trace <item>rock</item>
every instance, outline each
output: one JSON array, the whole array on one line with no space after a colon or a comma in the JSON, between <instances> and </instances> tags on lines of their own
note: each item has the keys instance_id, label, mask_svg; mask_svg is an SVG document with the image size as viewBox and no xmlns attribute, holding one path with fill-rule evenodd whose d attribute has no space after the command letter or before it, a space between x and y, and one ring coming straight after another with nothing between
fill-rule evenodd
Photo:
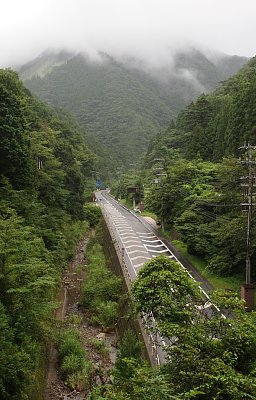
<instances>
[{"instance_id":1,"label":"rock","mask_svg":"<svg viewBox=\"0 0 256 400\"><path fill-rule=\"evenodd\" d=\"M99 340L103 340L102 341L106 339L106 334L103 332L99 333L97 336L96 334L96 338Z\"/></svg>"}]
</instances>

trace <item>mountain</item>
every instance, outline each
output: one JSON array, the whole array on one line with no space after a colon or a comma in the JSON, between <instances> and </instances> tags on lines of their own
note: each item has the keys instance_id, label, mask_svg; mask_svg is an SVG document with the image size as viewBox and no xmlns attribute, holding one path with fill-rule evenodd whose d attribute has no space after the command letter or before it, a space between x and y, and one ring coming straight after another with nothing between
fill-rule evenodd
<instances>
[{"instance_id":1,"label":"mountain","mask_svg":"<svg viewBox=\"0 0 256 400\"><path fill-rule=\"evenodd\" d=\"M27 63L19 68L19 73L23 80L27 80L34 76L38 76L43 77L51 72L54 67L62 65L74 56L74 53L69 52L65 51L62 51L58 53L47 50L35 59Z\"/></svg>"},{"instance_id":2,"label":"mountain","mask_svg":"<svg viewBox=\"0 0 256 400\"><path fill-rule=\"evenodd\" d=\"M165 130L173 118L193 99L203 92L207 93L216 87L220 81L226 80L233 71L241 67L246 60L242 57L219 56L213 61L198 50L190 49L189 51L177 53L170 61L163 66L150 66L138 60L116 59L104 53L100 53L97 60L91 60L88 56L81 54L74 55L64 52L55 54L50 52L44 54L40 57L21 68L19 72L26 86L41 99L52 105L62 108L71 113L82 126L86 127L87 132L93 134L101 144L107 146L110 155L114 157L117 164L126 164L133 163L146 149L150 139L159 132Z\"/></svg>"},{"instance_id":3,"label":"mountain","mask_svg":"<svg viewBox=\"0 0 256 400\"><path fill-rule=\"evenodd\" d=\"M207 95L201 95L195 103L191 103L186 109L179 114L175 129L170 131L171 135L176 138L176 144L182 148L188 158L192 158L197 155L206 160L219 160L223 157L230 155L238 155L240 147L246 142L256 143L256 120L255 116L256 102L256 57L254 57L236 74L226 81L213 92Z\"/></svg>"},{"instance_id":4,"label":"mountain","mask_svg":"<svg viewBox=\"0 0 256 400\"><path fill-rule=\"evenodd\" d=\"M176 150L188 159L199 159L207 161L219 162L223 157L230 156L239 156L240 152L239 148L248 142L254 145L256 144L256 119L255 115L256 103L256 57L253 57L234 75L224 82L216 89L207 95L203 94L198 97L196 101L192 102L182 111L177 116L176 123L172 122L166 131L158 134L151 141L144 162L144 166L150 165L155 158L162 157L167 159L169 154Z\"/></svg>"}]
</instances>

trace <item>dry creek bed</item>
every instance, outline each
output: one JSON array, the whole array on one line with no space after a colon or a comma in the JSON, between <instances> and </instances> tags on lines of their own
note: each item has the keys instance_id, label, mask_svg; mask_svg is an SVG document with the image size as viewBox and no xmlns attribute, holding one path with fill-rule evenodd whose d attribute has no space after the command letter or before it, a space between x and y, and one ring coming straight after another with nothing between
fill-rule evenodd
<instances>
[{"instance_id":1,"label":"dry creek bed","mask_svg":"<svg viewBox=\"0 0 256 400\"><path fill-rule=\"evenodd\" d=\"M89 238L84 238L77 247L75 257L69 264L67 269L63 275L59 295L60 306L56 312L56 319L64 322L64 327L76 327L79 331L88 356L93 365L93 371L91 384L96 385L100 385L108 380L109 372L115 363L116 353L116 348L117 336L115 332L102 332L99 327L91 326L88 322L88 316L85 311L79 307L79 301L81 288L81 284L84 278L86 279L86 267L87 263L86 254L86 248ZM72 391L61 381L58 371L57 354L56 350L52 344L49 349L49 356L47 376L47 383L44 398L44 400L63 400L74 399L79 400L86 399L87 392ZM104 356L97 352L91 342L96 338L105 340L108 348L108 354ZM72 315L76 315L81 322L77 324L72 323Z\"/></svg>"}]
</instances>

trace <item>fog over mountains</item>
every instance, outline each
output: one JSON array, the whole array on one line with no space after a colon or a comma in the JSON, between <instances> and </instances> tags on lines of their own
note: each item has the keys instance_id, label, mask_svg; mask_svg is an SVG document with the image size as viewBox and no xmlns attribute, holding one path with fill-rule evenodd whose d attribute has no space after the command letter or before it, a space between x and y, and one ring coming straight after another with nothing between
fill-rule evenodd
<instances>
[{"instance_id":1,"label":"fog over mountains","mask_svg":"<svg viewBox=\"0 0 256 400\"><path fill-rule=\"evenodd\" d=\"M19 73L27 88L44 101L54 106L62 108L71 113L86 130L109 148L109 152L118 161L128 163L133 161L146 150L149 140L160 131L164 131L182 109L200 94L209 92L239 70L246 61L247 57L232 56L216 53L204 53L196 48L191 48L177 52L161 63L157 59L150 63L134 57L113 57L105 53L96 53L93 58L81 53L47 51L35 59L19 68Z\"/></svg>"}]
</instances>

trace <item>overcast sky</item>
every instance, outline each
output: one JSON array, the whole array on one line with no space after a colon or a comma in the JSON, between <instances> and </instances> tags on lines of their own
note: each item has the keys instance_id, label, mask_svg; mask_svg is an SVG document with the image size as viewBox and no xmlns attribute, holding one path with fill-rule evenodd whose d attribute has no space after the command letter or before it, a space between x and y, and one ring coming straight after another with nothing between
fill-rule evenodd
<instances>
[{"instance_id":1,"label":"overcast sky","mask_svg":"<svg viewBox=\"0 0 256 400\"><path fill-rule=\"evenodd\" d=\"M119 54L139 55L143 58L151 60L158 58L165 60L169 51L174 51L185 44L193 44L227 53L248 56L256 55L256 0L251 0L1 0L0 23L0 66L4 67L19 63L23 63L35 57L47 48L60 48L73 49L77 51L87 51L92 55L99 50L105 51L114 55Z\"/></svg>"}]
</instances>

